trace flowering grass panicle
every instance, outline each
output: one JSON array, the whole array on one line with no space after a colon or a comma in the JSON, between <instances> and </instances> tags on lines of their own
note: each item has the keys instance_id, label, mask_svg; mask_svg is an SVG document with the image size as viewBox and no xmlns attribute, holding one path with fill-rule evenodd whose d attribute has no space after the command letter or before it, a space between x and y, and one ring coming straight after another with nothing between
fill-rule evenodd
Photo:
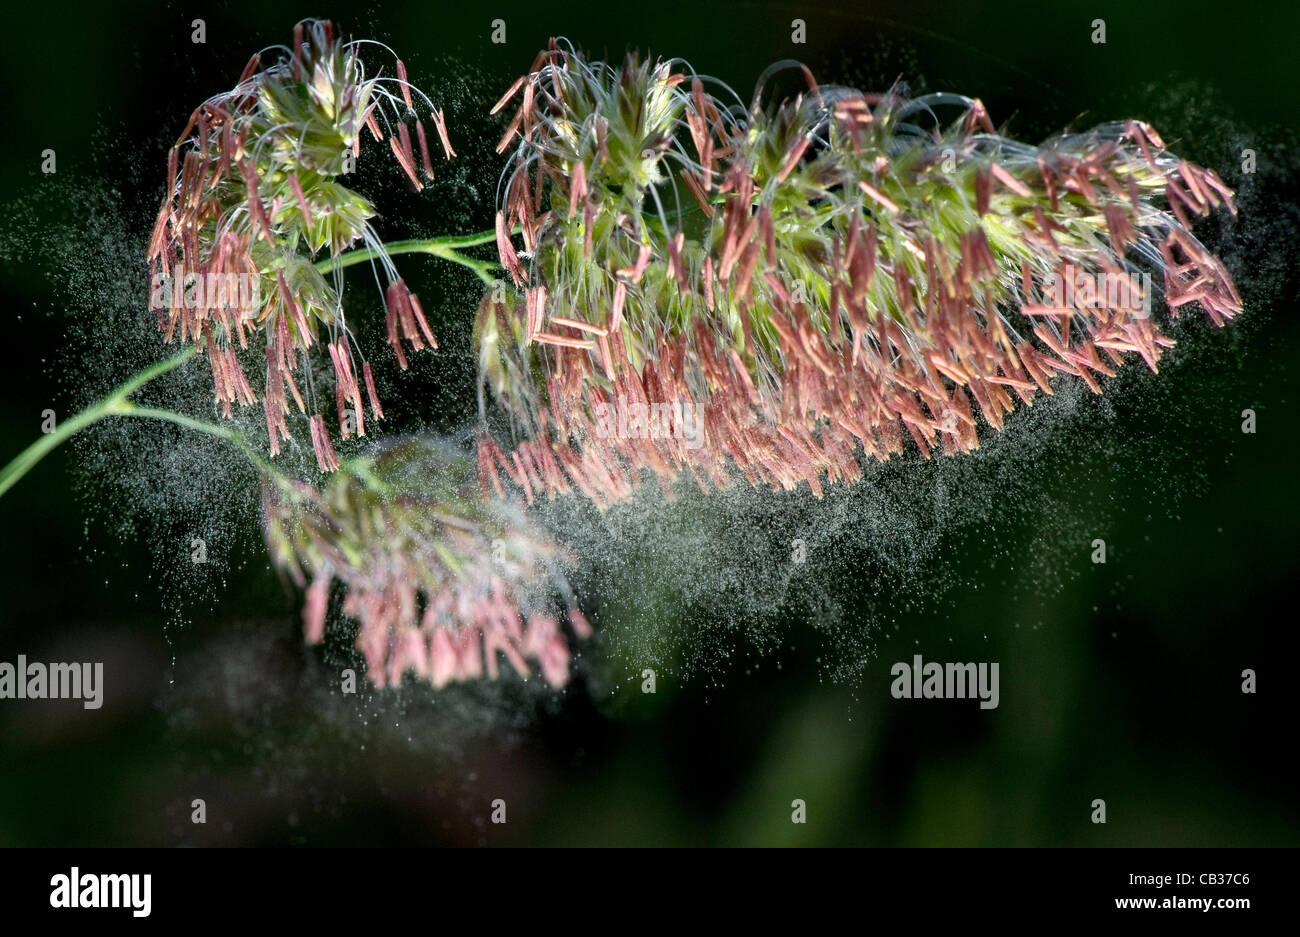
<instances>
[{"instance_id":1,"label":"flowering grass panicle","mask_svg":"<svg viewBox=\"0 0 1300 937\"><path fill-rule=\"evenodd\" d=\"M309 420L310 434L321 471L338 467L328 430L315 404L309 361L303 361L307 401L292 374L316 344L325 342L336 379L335 400L342 436L365 435L361 390L363 383L374 420L383 418L370 368L346 322L341 304L342 270L335 266L329 278L317 268L317 257L333 258L359 241L372 249L386 279L387 338L403 368L407 367L401 340L417 349L437 346L418 300L404 284L371 226L374 205L340 181L355 168L364 132L387 144L414 188L434 175L425 129L415 114L416 97L430 110L447 158L453 155L441 112L408 79L400 59L394 76L368 75L360 57L365 41L344 41L329 22L308 20L295 26L292 48L278 47L279 60L264 69L262 52L252 57L234 89L212 97L197 109L169 155L168 185L148 249L154 311L167 340L191 341L207 353L223 412L257 401L238 354L254 347L266 369L263 402L272 455L289 439L288 396ZM418 161L411 140L412 125L418 142Z\"/></svg>"},{"instance_id":2,"label":"flowering grass panicle","mask_svg":"<svg viewBox=\"0 0 1300 937\"><path fill-rule=\"evenodd\" d=\"M789 488L857 478L859 453L886 459L911 438L921 453L969 451L978 445L976 414L996 430L1019 402L1028 405L1060 375L1076 376L1095 391L1132 354L1154 369L1168 340L1153 314L1153 294L1162 294L1171 315L1193 302L1217 325L1241 311L1241 302L1225 269L1191 232L1194 219L1233 205L1232 193L1217 175L1172 156L1153 129L1137 121L1113 123L1030 146L998 135L979 100L946 93L910 99L897 89L880 95L817 85L805 68L806 91L790 99L724 107L698 76L628 60L620 70L588 62L554 44L506 98L524 96L504 142L517 140L498 217L498 250L523 294L486 296L476 326L482 380L524 437L508 454L486 437L479 452L486 481L500 489L502 472L532 496L581 489L602 506L629 494L647 469L665 486L686 471L704 488L729 485L737 471L752 484ZM603 415L613 407L677 405L700 414L707 445L694 446L675 433L611 433ZM514 223L524 232L521 256L505 234Z\"/></svg>"},{"instance_id":3,"label":"flowering grass panicle","mask_svg":"<svg viewBox=\"0 0 1300 937\"><path fill-rule=\"evenodd\" d=\"M341 610L361 623L356 643L366 659L371 680L377 687L397 686L408 671L438 687L483 676L497 678L501 656L521 675L528 676L532 659L549 685L562 686L568 678L571 651L552 597L557 593L566 600L569 626L579 638L591 633L561 572L564 555L512 505L502 501L485 502L479 495L473 459L441 442L407 438L372 455L344 461L322 488L283 479L268 479L263 490L264 531L275 564L307 591L304 611L305 635L312 644L323 639L332 581L339 580L347 591Z\"/></svg>"}]
</instances>

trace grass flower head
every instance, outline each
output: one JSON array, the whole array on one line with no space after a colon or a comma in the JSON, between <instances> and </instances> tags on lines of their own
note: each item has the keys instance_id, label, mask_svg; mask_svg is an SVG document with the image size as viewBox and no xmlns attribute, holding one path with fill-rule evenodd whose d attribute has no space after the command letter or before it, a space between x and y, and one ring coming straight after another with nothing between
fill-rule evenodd
<instances>
[{"instance_id":1,"label":"grass flower head","mask_svg":"<svg viewBox=\"0 0 1300 937\"><path fill-rule=\"evenodd\" d=\"M153 308L167 340L192 341L205 352L212 368L217 399L228 417L232 404L253 404L258 397L246 376L240 353L251 353L265 370L263 402L272 455L289 439L289 396L308 419L311 438L321 471L338 467L329 432L314 402L309 364L299 360L324 343L336 378L335 401L342 436L365 435L362 384L375 420L383 417L370 368L344 319L341 269L323 275L316 260L335 257L356 243L370 247L385 278L388 340L404 369L403 340L416 349L437 346L418 299L404 284L370 224L375 206L344 183L355 167L364 134L385 141L414 188L434 175L425 130L415 111L417 101L431 112L447 156L452 155L442 115L407 79L404 65L397 59L394 75L368 74L359 53L370 43L344 40L329 22L309 20L295 26L292 48L279 47L277 61L263 68L261 52L250 60L235 87L199 105L169 156L168 186L148 248ZM307 375L307 401L293 376L294 370ZM418 144L418 161L410 138L413 126Z\"/></svg>"},{"instance_id":2,"label":"grass flower head","mask_svg":"<svg viewBox=\"0 0 1300 937\"><path fill-rule=\"evenodd\" d=\"M498 225L501 262L514 274L523 295L485 297L477 329L482 380L523 437L509 454L488 438L479 457L493 485L507 474L531 496L581 489L602 506L627 495L648 470L665 485L687 472L704 488L729 485L737 472L753 484L789 488L857 478L860 453L886 459L911 439L922 454L965 452L978 446L977 416L995 430L1018 404L1028 405L1064 374L1096 390L1131 354L1154 368L1169 344L1153 311L1156 294L1173 315L1193 303L1220 325L1242 308L1226 269L1192 233L1193 221L1221 207L1233 211L1232 193L1217 175L1168 153L1155 130L1137 121L1112 123L1031 146L1000 135L979 100L946 93L919 97L818 86L805 68L806 91L778 102L724 105L690 72L627 63L617 71L553 49L513 92L526 91L507 137L517 141ZM707 445L691 445L673 432L611 432L610 413L659 407L700 414ZM642 151L657 167L629 166L609 146L611 122L593 101L626 115L668 114L657 124L627 120L630 135L652 130ZM518 256L504 233L512 222L522 227L525 253ZM672 89L673 108L655 104L657 89Z\"/></svg>"},{"instance_id":3,"label":"grass flower head","mask_svg":"<svg viewBox=\"0 0 1300 937\"><path fill-rule=\"evenodd\" d=\"M525 677L533 660L548 684L561 687L568 679L571 651L552 597L558 593L566 602L569 627L580 638L591 634L562 574L563 552L508 502L481 500L473 460L439 442L407 438L371 455L345 461L322 487L277 479L265 482L263 505L265 534L274 562L307 592L303 619L308 642L317 643L323 639L332 582L339 581L346 591L341 611L361 623L356 643L366 659L371 680L378 687L398 685L408 671L440 688L449 682L498 676L500 657Z\"/></svg>"}]
</instances>

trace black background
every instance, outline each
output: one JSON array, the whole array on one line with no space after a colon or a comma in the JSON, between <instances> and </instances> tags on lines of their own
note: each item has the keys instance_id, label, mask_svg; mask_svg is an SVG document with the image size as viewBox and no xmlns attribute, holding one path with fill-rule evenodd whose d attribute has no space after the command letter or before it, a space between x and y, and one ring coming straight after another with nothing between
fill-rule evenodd
<instances>
[{"instance_id":1,"label":"black background","mask_svg":"<svg viewBox=\"0 0 1300 937\"><path fill-rule=\"evenodd\" d=\"M166 429L96 430L52 456L0 502L0 659L105 660L109 684L105 709L0 700L0 845L367 844L1295 845L1300 830L1290 765L1294 739L1296 461L1295 8L1189 3L1059 5L938 3L565 5L386 3L321 6L215 2L203 4L24 5L7 12L3 171L4 406L0 409L0 459L34 439L45 407L67 414L164 352L144 314L95 308L102 291L75 276L146 277L128 267L160 195L167 147L199 100L233 83L252 50L288 39L295 19L323 15L397 48L417 83L442 92L461 159L423 196L384 202L391 237L488 228L501 123L484 112L553 34L614 58L631 49L682 57L747 94L769 62L797 56L824 81L877 86L901 76L914 88L978 95L1012 134L1036 141L1063 127L1131 116L1151 120L1174 148L1242 189L1242 221L1206 234L1229 258L1248 312L1225 332L1189 324L1160 378L1133 373L1102 400L1079 397L1047 444L1025 424L1034 457L996 454L936 470L909 456L869 476L893 508L942 519L905 578L881 562L871 539L839 538L809 566L800 595L828 596L840 617L833 626L794 600L751 628L726 616L727 595L638 609L641 583L662 560L651 532L627 548L616 573L589 576L596 624L605 631L563 697L507 686L341 698L330 672L348 661L346 635L319 651L301 647L296 602L266 567L248 478L219 461L187 480L168 451L201 444ZM435 313L444 351L414 367L403 426L452 431L474 417L467 326L475 285L422 259L402 266ZM887 666L919 652L931 659L1001 661L1002 703L998 711L891 700ZM173 571L197 524L215 523L199 504L224 499L211 570ZM778 545L821 507L782 497L762 533ZM654 697L636 689L647 646L663 674ZM846 678L830 662L876 647L880 656ZM966 483L951 514L933 514L933 493ZM1241 146L1259 151L1259 176L1242 179ZM1087 562L1094 535L1112 545L1105 567ZM486 822L494 797L511 804L507 825ZM792 18L808 21L808 44L790 45ZM490 44L491 19L507 20L507 45ZM1239 692L1244 667L1259 673L1258 695ZM809 803L808 824L789 822L793 797ZM1257 435L1239 432L1245 407L1260 415ZM207 800L208 823L189 823L194 797ZM689 505L676 506L661 522L690 525ZM59 153L54 177L39 172L43 149ZM189 42L193 18L206 19L207 44ZM1107 45L1089 41L1096 17L1107 20ZM1096 797L1107 800L1108 823L1089 822ZM755 536L742 516L726 528L739 539ZM88 481L99 468L132 483ZM1023 472L1021 485L980 476Z\"/></svg>"}]
</instances>

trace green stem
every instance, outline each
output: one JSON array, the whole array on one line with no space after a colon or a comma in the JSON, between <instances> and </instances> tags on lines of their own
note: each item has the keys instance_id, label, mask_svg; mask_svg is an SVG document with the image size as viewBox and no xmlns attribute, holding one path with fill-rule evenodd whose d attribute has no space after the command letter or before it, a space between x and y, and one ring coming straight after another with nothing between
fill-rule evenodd
<instances>
[{"instance_id":1,"label":"green stem","mask_svg":"<svg viewBox=\"0 0 1300 937\"><path fill-rule=\"evenodd\" d=\"M262 458L261 454L245 440L237 429L198 420L167 409L139 406L129 401L124 401L122 405L114 411L114 415L162 420L224 440L232 444L242 451L262 474L268 476L280 475L278 471Z\"/></svg>"},{"instance_id":2,"label":"green stem","mask_svg":"<svg viewBox=\"0 0 1300 937\"><path fill-rule=\"evenodd\" d=\"M424 253L461 265L471 270L487 285L495 285L497 264L465 256L458 250L495 242L495 231L487 231L469 235L399 241L383 245L381 249L368 247L360 248L318 262L316 266L322 273L366 262L384 254L393 255L412 253Z\"/></svg>"},{"instance_id":3,"label":"green stem","mask_svg":"<svg viewBox=\"0 0 1300 937\"><path fill-rule=\"evenodd\" d=\"M55 430L42 436L12 459L0 472L0 497L48 454L77 432L109 416L121 416L160 419L231 442L243 452L264 475L279 475L243 437L237 430L197 420L169 410L139 406L128 399L131 394L153 379L174 369L196 353L195 346L189 345L180 353L151 365L129 379L104 398L57 425ZM471 270L488 286L496 284L496 264L464 256L458 250L492 243L496 238L494 230L474 234L395 242L383 246L382 252L388 254L424 253L459 264ZM343 268L368 261L380 255L381 250L365 247L320 261L315 266L323 272Z\"/></svg>"},{"instance_id":4,"label":"green stem","mask_svg":"<svg viewBox=\"0 0 1300 937\"><path fill-rule=\"evenodd\" d=\"M0 471L0 497L6 492L45 456L74 434L108 416L124 414L132 405L127 398L132 393L153 379L179 366L196 352L193 346L187 346L185 350L146 368L126 381L104 398L57 425L54 431L43 435L20 453Z\"/></svg>"}]
</instances>

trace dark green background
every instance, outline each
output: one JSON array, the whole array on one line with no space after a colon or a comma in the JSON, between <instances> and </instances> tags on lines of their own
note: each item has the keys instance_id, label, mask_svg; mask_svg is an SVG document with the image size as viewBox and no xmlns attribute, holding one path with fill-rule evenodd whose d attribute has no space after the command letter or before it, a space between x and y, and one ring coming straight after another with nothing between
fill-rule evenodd
<instances>
[{"instance_id":1,"label":"dark green background","mask_svg":"<svg viewBox=\"0 0 1300 937\"><path fill-rule=\"evenodd\" d=\"M98 436L58 452L0 502L0 659L106 660L110 684L103 711L0 700L0 844L427 844L1295 845L1300 838L1291 755L1295 744L1296 428L1295 8L1191 3L860 4L504 4L383 3L313 6L273 3L22 5L7 12L3 170L5 331L0 459L28 444L47 406L65 414L162 352L150 328L95 339L95 302L57 271L104 268L123 247L101 239L124 226L140 239L159 198L167 146L197 102L232 83L252 50L288 39L295 19L319 14L395 47L418 83L442 92L461 159L422 200L394 203L416 234L488 227L500 124L483 113L553 34L610 57L634 48L683 58L747 95L770 62L797 56L825 82L909 85L978 95L1012 133L1035 141L1063 127L1131 116L1149 119L1172 145L1242 189L1243 220L1206 234L1228 257L1249 308L1226 332L1188 324L1161 378L1127 373L1103 401L1085 398L1014 425L1003 445L954 467L898 459L832 505L882 505L890 520L816 537L832 508L785 497L716 523L720 537L766 540L777 556L800 531L819 545L787 603L758 622L737 622L725 589L678 604L671 576L656 585L656 563L703 564L701 558L665 556L653 529L619 540L620 557L579 577L606 637L585 656L575 688L561 698L507 684L432 695L419 689L361 699L332 695L329 669L346 664L346 636L319 652L300 646L295 601L266 568L243 474L178 481L163 451L196 441L160 430ZM401 267L436 309L445 349L400 387L437 387L409 407L408 426L452 430L473 417L466 325L474 285L418 260ZM1001 662L1002 706L990 715L963 704L894 702L888 695L888 664L911 657ZM206 498L235 503L220 519L213 570L174 570ZM86 458L103 449L103 463L135 479L129 498L110 480L97 496L85 480ZM639 694L635 677L649 657L662 674L654 697ZM690 499L662 513L668 527L695 524ZM1241 147L1258 150L1260 174L1241 179ZM758 592L774 561L728 588ZM1087 562L1093 536L1112 545L1105 567ZM494 797L510 804L505 827L485 822ZM488 43L491 19L508 21L507 45ZM1242 696L1240 671L1256 669L1261 692ZM207 800L208 824L189 823L191 798ZM45 147L58 151L57 176L37 171ZM791 46L789 22L807 20L808 44ZM1095 797L1108 801L1108 824L1088 822ZM207 45L189 43L193 18L207 20ZM808 802L808 824L790 823L791 799ZM1090 43L1091 20L1107 20L1108 44ZM1259 433L1241 434L1240 412L1259 413ZM849 677L841 673L874 646L880 655Z\"/></svg>"}]
</instances>

